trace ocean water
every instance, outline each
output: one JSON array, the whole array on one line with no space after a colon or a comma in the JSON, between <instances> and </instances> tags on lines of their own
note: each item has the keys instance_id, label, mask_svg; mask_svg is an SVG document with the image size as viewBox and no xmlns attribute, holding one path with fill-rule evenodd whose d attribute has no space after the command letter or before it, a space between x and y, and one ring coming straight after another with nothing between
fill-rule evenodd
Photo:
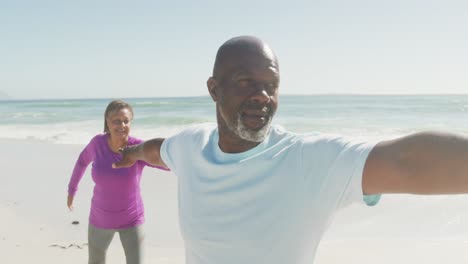
<instances>
[{"instance_id":1,"label":"ocean water","mask_svg":"<svg viewBox=\"0 0 468 264\"><path fill-rule=\"evenodd\" d=\"M277 114L273 122L298 133L313 132L334 133L366 139L379 139L395 137L409 133L424 130L445 130L464 133L468 132L468 95L395 95L389 96L361 95L309 95L305 96L281 95ZM60 100L22 100L0 101L0 138L31 139L39 139L61 144L86 144L93 135L103 130L103 115L105 108L112 99L62 99ZM209 97L186 97L182 98L132 98L124 99L134 107L135 119L132 124L132 134L141 138L166 137L188 126L204 123L215 122L215 105Z\"/></svg>"}]
</instances>

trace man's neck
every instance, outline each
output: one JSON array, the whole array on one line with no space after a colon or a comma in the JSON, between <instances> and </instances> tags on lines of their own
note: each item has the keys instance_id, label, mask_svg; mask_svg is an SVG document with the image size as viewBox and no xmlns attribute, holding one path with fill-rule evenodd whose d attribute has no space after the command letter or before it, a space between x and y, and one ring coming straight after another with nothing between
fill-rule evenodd
<instances>
[{"instance_id":1,"label":"man's neck","mask_svg":"<svg viewBox=\"0 0 468 264\"><path fill-rule=\"evenodd\" d=\"M218 147L225 153L241 153L249 150L257 146L262 142L254 142L245 140L234 134L229 132L224 131L220 128L218 129L219 137Z\"/></svg>"}]
</instances>

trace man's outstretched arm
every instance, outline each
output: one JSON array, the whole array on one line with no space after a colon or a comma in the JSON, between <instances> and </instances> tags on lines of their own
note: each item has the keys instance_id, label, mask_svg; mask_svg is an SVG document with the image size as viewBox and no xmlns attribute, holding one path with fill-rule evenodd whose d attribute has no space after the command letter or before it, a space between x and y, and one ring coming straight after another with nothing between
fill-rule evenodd
<instances>
[{"instance_id":1,"label":"man's outstretched arm","mask_svg":"<svg viewBox=\"0 0 468 264\"><path fill-rule=\"evenodd\" d=\"M137 160L142 160L154 166L158 166L167 167L165 163L162 160L160 156L160 149L163 142L165 138L156 138L144 142L138 145L129 146L121 150L123 156L121 160L113 164L113 168L117 168L128 167L132 166Z\"/></svg>"},{"instance_id":2,"label":"man's outstretched arm","mask_svg":"<svg viewBox=\"0 0 468 264\"><path fill-rule=\"evenodd\" d=\"M365 194L390 193L433 194L453 194L468 193L468 138L460 135L431 132L423 132L393 140L381 142L375 146L367 159L363 174L363 190Z\"/></svg>"}]
</instances>

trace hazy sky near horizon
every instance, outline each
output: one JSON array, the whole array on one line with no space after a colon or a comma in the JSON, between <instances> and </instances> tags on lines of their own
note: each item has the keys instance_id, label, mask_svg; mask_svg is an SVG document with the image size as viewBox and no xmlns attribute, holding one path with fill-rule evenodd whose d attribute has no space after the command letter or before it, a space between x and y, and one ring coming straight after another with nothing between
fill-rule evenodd
<instances>
[{"instance_id":1,"label":"hazy sky near horizon","mask_svg":"<svg viewBox=\"0 0 468 264\"><path fill-rule=\"evenodd\" d=\"M377 0L265 1L241 0L226 2L213 0L185 1L18 1L0 1L0 92L14 99L59 98L102 98L189 96L207 95L206 81L210 74L217 49L225 40L238 35L256 35L270 44L278 56L281 70L281 93L288 94L344 93L377 94L468 93L468 1L464 0Z\"/></svg>"}]
</instances>

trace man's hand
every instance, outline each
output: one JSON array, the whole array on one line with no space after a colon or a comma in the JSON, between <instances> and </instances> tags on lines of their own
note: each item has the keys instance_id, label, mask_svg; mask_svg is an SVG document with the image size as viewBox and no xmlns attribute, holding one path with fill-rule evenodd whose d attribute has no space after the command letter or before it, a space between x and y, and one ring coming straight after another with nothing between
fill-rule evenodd
<instances>
[{"instance_id":1,"label":"man's hand","mask_svg":"<svg viewBox=\"0 0 468 264\"><path fill-rule=\"evenodd\" d=\"M131 146L128 146L124 148L119 149L119 150L122 155L122 159L119 161L112 164L113 169L114 168L122 168L131 167L138 159L138 149L137 149L139 145L135 145Z\"/></svg>"},{"instance_id":2,"label":"man's hand","mask_svg":"<svg viewBox=\"0 0 468 264\"><path fill-rule=\"evenodd\" d=\"M162 143L165 140L162 138L156 138L144 142L138 145L128 146L119 150L122 155L122 159L119 161L112 164L112 168L125 168L134 165L137 160L141 160L146 162L151 165L156 166L165 167L167 168L166 164L161 160L160 155L160 150Z\"/></svg>"}]
</instances>

